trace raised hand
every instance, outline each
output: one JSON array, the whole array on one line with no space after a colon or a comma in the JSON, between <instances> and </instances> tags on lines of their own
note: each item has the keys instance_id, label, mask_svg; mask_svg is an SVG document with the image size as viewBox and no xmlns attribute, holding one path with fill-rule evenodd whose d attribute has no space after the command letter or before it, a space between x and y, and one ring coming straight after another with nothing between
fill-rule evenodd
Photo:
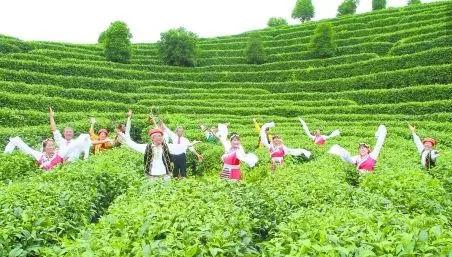
<instances>
[{"instance_id":1,"label":"raised hand","mask_svg":"<svg viewBox=\"0 0 452 257\"><path fill-rule=\"evenodd\" d=\"M50 106L49 109L49 116L53 118L55 115L55 114L52 108Z\"/></svg>"}]
</instances>

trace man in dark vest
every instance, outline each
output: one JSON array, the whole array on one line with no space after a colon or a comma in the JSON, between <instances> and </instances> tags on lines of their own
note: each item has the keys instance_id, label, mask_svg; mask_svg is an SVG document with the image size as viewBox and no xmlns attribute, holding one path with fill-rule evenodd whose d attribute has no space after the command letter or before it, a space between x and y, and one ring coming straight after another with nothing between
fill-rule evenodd
<instances>
[{"instance_id":1,"label":"man in dark vest","mask_svg":"<svg viewBox=\"0 0 452 257\"><path fill-rule=\"evenodd\" d=\"M412 133L413 139L417 149L421 156L421 163L424 168L429 169L435 166L436 164L437 158L439 155L438 151L434 149L437 143L433 138L426 138L422 141L416 133L416 128L413 126L409 125L409 128Z\"/></svg>"}]
</instances>

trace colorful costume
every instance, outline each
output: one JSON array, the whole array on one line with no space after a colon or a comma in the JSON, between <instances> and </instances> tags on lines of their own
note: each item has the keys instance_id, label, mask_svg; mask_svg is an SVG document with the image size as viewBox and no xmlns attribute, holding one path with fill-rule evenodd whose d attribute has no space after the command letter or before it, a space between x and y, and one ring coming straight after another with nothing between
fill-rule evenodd
<instances>
[{"instance_id":1,"label":"colorful costume","mask_svg":"<svg viewBox=\"0 0 452 257\"><path fill-rule=\"evenodd\" d=\"M241 179L240 163L245 162L249 167L254 167L258 160L257 156L251 153L246 154L242 146L236 147L232 147L230 141L227 140L228 129L225 124L219 124L218 127L219 131L218 132L219 138L223 145L225 153L221 158L223 162L223 168L220 177L225 179L237 181Z\"/></svg>"},{"instance_id":2,"label":"colorful costume","mask_svg":"<svg viewBox=\"0 0 452 257\"><path fill-rule=\"evenodd\" d=\"M300 122L302 126L304 131L309 138L313 140L315 144L320 145L324 145L326 142L326 140L340 135L340 131L339 130L335 130L329 135L315 135L311 134L309 129L307 125L304 120L300 118Z\"/></svg>"},{"instance_id":3,"label":"colorful costume","mask_svg":"<svg viewBox=\"0 0 452 257\"><path fill-rule=\"evenodd\" d=\"M338 145L334 145L330 148L329 153L340 156L343 160L350 163L355 165L358 171L362 173L367 172L373 173L377 159L384 143L386 137L387 131L385 125L380 125L377 130L375 135L377 140L375 147L370 153L365 156L361 156L359 155L355 156L351 156L351 154L346 150Z\"/></svg>"},{"instance_id":4,"label":"colorful costume","mask_svg":"<svg viewBox=\"0 0 452 257\"><path fill-rule=\"evenodd\" d=\"M266 130L275 126L275 122L271 122L263 125L260 132L261 144L265 146L265 147L269 149L270 155L271 158L273 163L278 164L283 164L284 158L287 155L299 156L302 155L306 156L308 159L311 155L312 153L305 149L299 148L295 149L289 148L284 145L275 146L273 143L268 143L268 142L265 138L265 132Z\"/></svg>"}]
</instances>

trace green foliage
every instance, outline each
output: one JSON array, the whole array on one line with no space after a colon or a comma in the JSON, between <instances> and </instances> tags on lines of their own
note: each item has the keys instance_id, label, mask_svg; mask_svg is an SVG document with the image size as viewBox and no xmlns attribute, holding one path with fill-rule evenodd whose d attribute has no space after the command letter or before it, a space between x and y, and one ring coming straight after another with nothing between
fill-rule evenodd
<instances>
[{"instance_id":1,"label":"green foliage","mask_svg":"<svg viewBox=\"0 0 452 257\"><path fill-rule=\"evenodd\" d=\"M408 3L406 4L411 5L421 4L422 3L421 0L408 0Z\"/></svg>"},{"instance_id":2,"label":"green foliage","mask_svg":"<svg viewBox=\"0 0 452 257\"><path fill-rule=\"evenodd\" d=\"M335 54L337 46L336 46L333 28L332 28L331 24L327 23L323 23L318 26L311 40L309 48L313 56L317 58L324 58L331 57Z\"/></svg>"},{"instance_id":3,"label":"green foliage","mask_svg":"<svg viewBox=\"0 0 452 257\"><path fill-rule=\"evenodd\" d=\"M39 252L46 246L57 244L63 236L73 237L78 233L79 229L101 215L115 197L123 193L126 188L138 182L141 175L138 171L142 166L139 159L131 158L122 151L118 151L114 154L109 156L97 156L87 164L81 162L57 169L47 174L36 175L27 180L14 183L7 187L0 188L1 222L0 255L5 256L20 252L22 256L31 255L40 255Z\"/></svg>"},{"instance_id":4,"label":"green foliage","mask_svg":"<svg viewBox=\"0 0 452 257\"><path fill-rule=\"evenodd\" d=\"M5 36L4 36L0 34L0 54L22 53L28 52L32 50L34 48L28 43L16 38Z\"/></svg>"},{"instance_id":5,"label":"green foliage","mask_svg":"<svg viewBox=\"0 0 452 257\"><path fill-rule=\"evenodd\" d=\"M386 0L372 0L372 10L378 10L385 9L386 7Z\"/></svg>"},{"instance_id":6,"label":"green foliage","mask_svg":"<svg viewBox=\"0 0 452 257\"><path fill-rule=\"evenodd\" d=\"M449 256L451 251L452 173L450 142L452 114L452 54L446 29L449 19L448 1L399 8L394 8L294 26L281 26L224 37L199 39L197 46L201 51L196 57L197 68L162 65L158 43L132 44L133 57L127 64L106 62L104 54L105 32L99 41L104 43L86 45L49 42L24 42L31 49L22 51L16 38L0 36L0 41L13 45L15 50L0 57L0 150L4 147L10 136L20 136L33 147L51 135L48 123L48 105L54 108L59 130L71 125L77 135L89 129L88 117L97 117L96 129L104 127L112 132L117 124L125 122L128 108L133 110L131 136L138 143L148 143L148 114L152 107L172 129L182 124L190 141L203 141L194 146L205 158L200 163L192 153L188 154L188 179L164 181L143 179L142 155L127 149L110 150L84 161L63 165L50 172L40 171L30 157L20 153L0 154L0 256L337 256ZM251 168L241 163L243 180L237 184L218 179L222 166L221 157L225 150L221 143L207 143L198 125L212 126L229 121L229 130L240 133L242 147L260 157L257 165ZM382 122L388 127L388 135L373 174L359 174L355 167L327 153L330 145L339 144L355 155L358 142L374 143L375 128ZM253 127L253 117L260 122L275 121L277 126L269 132L282 136L287 148L304 148L312 152L312 159L286 156L284 164L271 173L269 151L265 148L256 148L258 134ZM419 136L438 139L437 149L440 153L437 167L427 171L421 167L418 153L406 124L417 125ZM323 135L340 128L341 136L328 139L325 146L316 146L302 131L296 117L301 115L312 129L321 128ZM259 48L265 49L265 64L249 65L243 53L255 34L260 36ZM326 45L336 45L334 57L318 58L312 53L317 45L328 52ZM316 30L323 31L316 40L311 40ZM334 38L328 31L334 26Z\"/></svg>"},{"instance_id":7,"label":"green foliage","mask_svg":"<svg viewBox=\"0 0 452 257\"><path fill-rule=\"evenodd\" d=\"M107 60L109 61L123 63L128 63L131 58L131 44L130 40L132 36L127 25L121 21L116 21L111 23L110 27L99 36L99 43L103 43L105 49L104 53Z\"/></svg>"},{"instance_id":8,"label":"green foliage","mask_svg":"<svg viewBox=\"0 0 452 257\"><path fill-rule=\"evenodd\" d=\"M284 18L280 17L272 17L268 20L267 25L270 27L276 27L286 25L288 25L287 21Z\"/></svg>"},{"instance_id":9,"label":"green foliage","mask_svg":"<svg viewBox=\"0 0 452 257\"><path fill-rule=\"evenodd\" d=\"M250 37L247 47L245 50L245 54L247 59L248 64L263 64L266 60L266 55L265 50L260 37L257 34Z\"/></svg>"},{"instance_id":10,"label":"green foliage","mask_svg":"<svg viewBox=\"0 0 452 257\"><path fill-rule=\"evenodd\" d=\"M303 22L311 20L314 16L314 7L311 0L297 0L296 4L292 12L292 18L296 19L300 19L301 22Z\"/></svg>"},{"instance_id":11,"label":"green foliage","mask_svg":"<svg viewBox=\"0 0 452 257\"><path fill-rule=\"evenodd\" d=\"M164 62L169 65L178 66L188 66L186 67L196 66L197 60L197 55L198 49L197 45L198 37L195 33L188 31L185 28L181 27L176 29L172 29L166 32L161 33L161 37L158 43L160 55Z\"/></svg>"},{"instance_id":12,"label":"green foliage","mask_svg":"<svg viewBox=\"0 0 452 257\"><path fill-rule=\"evenodd\" d=\"M339 17L341 16L355 14L356 12L357 6L359 2L359 0L344 0L339 6L338 8L337 15Z\"/></svg>"}]
</instances>

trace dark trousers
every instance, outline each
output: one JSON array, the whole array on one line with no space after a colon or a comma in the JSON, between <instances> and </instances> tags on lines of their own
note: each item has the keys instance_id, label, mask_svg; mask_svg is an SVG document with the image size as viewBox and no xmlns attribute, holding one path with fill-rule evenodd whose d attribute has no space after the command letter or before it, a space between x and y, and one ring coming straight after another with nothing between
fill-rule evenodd
<instances>
[{"instance_id":1,"label":"dark trousers","mask_svg":"<svg viewBox=\"0 0 452 257\"><path fill-rule=\"evenodd\" d=\"M175 177L175 178L180 176L182 177L186 177L186 154L181 154L179 155L171 155L174 165L173 173L173 177Z\"/></svg>"}]
</instances>

